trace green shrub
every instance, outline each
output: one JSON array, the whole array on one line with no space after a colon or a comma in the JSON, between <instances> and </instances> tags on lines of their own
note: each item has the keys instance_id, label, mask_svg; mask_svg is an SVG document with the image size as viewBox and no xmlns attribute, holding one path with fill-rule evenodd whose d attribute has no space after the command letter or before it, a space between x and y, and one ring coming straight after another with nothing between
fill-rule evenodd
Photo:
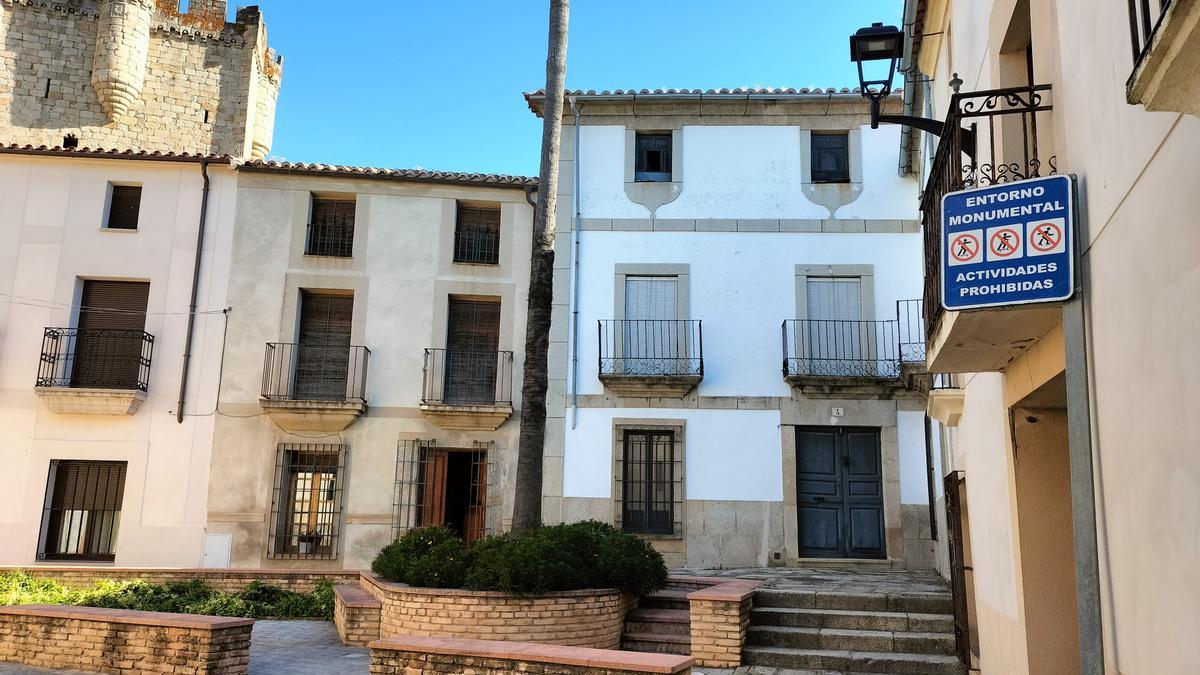
<instances>
[{"instance_id":1,"label":"green shrub","mask_svg":"<svg viewBox=\"0 0 1200 675\"><path fill-rule=\"evenodd\" d=\"M496 590L512 593L531 594L589 588L616 588L633 594L646 594L665 585L667 571L661 555L646 541L594 520L576 523L543 527L516 534L493 536L476 542L468 554L460 585L473 590ZM427 551L435 551L449 532L439 528L436 535L428 536L429 527L411 532L399 541L382 550L372 568L383 577L423 586L409 570ZM427 542L415 554L410 535L418 542ZM448 575L440 579L443 587L450 586Z\"/></svg>"},{"instance_id":2,"label":"green shrub","mask_svg":"<svg viewBox=\"0 0 1200 675\"><path fill-rule=\"evenodd\" d=\"M192 580L153 584L142 580L124 581L103 580L86 589L78 590L71 589L54 580L36 579L23 572L0 573L0 604L62 604L136 610L253 618L332 618L333 606L332 583L325 579L319 580L310 594L292 592L257 582L252 583L238 593L223 593L213 589L200 580Z\"/></svg>"},{"instance_id":3,"label":"green shrub","mask_svg":"<svg viewBox=\"0 0 1200 675\"><path fill-rule=\"evenodd\" d=\"M385 579L421 587L448 588L461 587L467 572L467 556L462 542L455 533L444 527L437 526L411 529L397 540L382 549L372 563L372 570Z\"/></svg>"}]
</instances>

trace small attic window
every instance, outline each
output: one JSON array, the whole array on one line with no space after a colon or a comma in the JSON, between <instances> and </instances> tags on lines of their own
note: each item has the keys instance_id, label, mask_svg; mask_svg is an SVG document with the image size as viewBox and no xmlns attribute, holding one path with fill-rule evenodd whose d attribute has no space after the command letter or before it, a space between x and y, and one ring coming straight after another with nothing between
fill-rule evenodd
<instances>
[{"instance_id":1,"label":"small attic window","mask_svg":"<svg viewBox=\"0 0 1200 675\"><path fill-rule=\"evenodd\" d=\"M79 144L79 140L77 136L73 134L68 134L63 138L62 147L65 148L78 148Z\"/></svg>"},{"instance_id":2,"label":"small attic window","mask_svg":"<svg viewBox=\"0 0 1200 675\"><path fill-rule=\"evenodd\" d=\"M672 146L672 137L670 133L640 133L636 133L635 181L644 182L667 182L671 180L672 166L671 150Z\"/></svg>"}]
</instances>

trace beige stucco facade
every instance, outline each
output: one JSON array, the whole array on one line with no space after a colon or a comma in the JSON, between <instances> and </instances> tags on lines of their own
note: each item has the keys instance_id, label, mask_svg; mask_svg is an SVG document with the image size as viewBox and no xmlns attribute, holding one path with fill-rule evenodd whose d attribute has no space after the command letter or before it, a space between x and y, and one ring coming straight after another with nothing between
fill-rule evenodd
<instances>
[{"instance_id":1,"label":"beige stucco facade","mask_svg":"<svg viewBox=\"0 0 1200 675\"><path fill-rule=\"evenodd\" d=\"M1126 5L1075 0L932 0L917 3L923 37L917 63L931 78L929 115L945 119L953 74L962 79L961 93L1026 84L1026 45L1030 46L1032 83L1052 85L1046 96L1053 109L1037 115L1041 161L1053 156L1058 172L1077 176L1085 341L1072 341L1059 315L992 310L971 316L947 314L930 332L930 362L964 363L995 347L981 331L965 339L954 328L987 321L1030 331L1027 342L1007 352L993 367L953 368L962 397L960 420L945 432L946 467L965 479L964 534L975 663L985 673L1060 673L1080 670L1074 567L1063 560L1074 553L1068 433L1068 356L1086 349L1086 373L1075 372L1073 387L1086 375L1096 519L1104 671L1111 673L1189 673L1200 669L1200 659L1188 639L1200 631L1200 580L1193 571L1200 541L1200 463L1195 454L1200 393L1192 383L1200 362L1192 345L1200 320L1194 297L1200 290L1200 237L1195 226L1200 178L1200 118L1182 112L1151 112L1126 100L1126 81L1134 70ZM1183 41L1164 48L1194 52L1199 46L1182 30ZM1190 3L1178 3L1181 13L1193 11ZM995 161L1021 161L1011 153ZM924 147L930 161L935 139ZM943 550L940 566L950 566Z\"/></svg>"},{"instance_id":2,"label":"beige stucco facade","mask_svg":"<svg viewBox=\"0 0 1200 675\"><path fill-rule=\"evenodd\" d=\"M532 216L522 181L508 182L367 178L335 172L260 169L239 171L237 233L231 265L230 318L208 491L207 536L208 564L253 567L295 566L358 569L368 567L375 554L407 523L397 522L397 506L412 502L413 485L404 483L405 446L415 441L451 449L487 447L486 527L493 532L504 526L511 509L519 415ZM332 402L302 402L308 423L297 426L295 418L282 417L263 400L265 344L296 342L302 291L352 296L351 344L371 350L365 369L365 399L359 413L331 425L313 412L339 407ZM422 410L425 350L447 348L447 306L452 295L500 303L499 351L512 352L511 406L498 429L464 430ZM317 558L275 555L269 539L285 487L277 479L280 444L341 444L344 455L336 480L341 500L335 518L336 542L330 552ZM453 263L456 203L496 206L501 213L498 265ZM353 251L348 257L305 255L306 232L313 196L354 200Z\"/></svg>"}]
</instances>

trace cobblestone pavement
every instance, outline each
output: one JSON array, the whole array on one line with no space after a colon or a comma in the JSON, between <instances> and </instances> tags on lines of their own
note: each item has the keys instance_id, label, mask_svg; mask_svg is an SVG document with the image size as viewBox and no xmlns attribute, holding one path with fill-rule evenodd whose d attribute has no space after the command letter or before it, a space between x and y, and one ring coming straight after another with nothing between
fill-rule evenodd
<instances>
[{"instance_id":1,"label":"cobblestone pavement","mask_svg":"<svg viewBox=\"0 0 1200 675\"><path fill-rule=\"evenodd\" d=\"M333 675L367 673L369 668L369 650L365 648L348 647L341 644L334 626L331 622L317 621L257 621L253 627L249 671L250 675Z\"/></svg>"},{"instance_id":2,"label":"cobblestone pavement","mask_svg":"<svg viewBox=\"0 0 1200 675\"><path fill-rule=\"evenodd\" d=\"M755 579L763 581L763 588L774 588L783 590L835 592L863 594L898 594L949 593L949 584L934 570L873 570L794 568L744 568L740 569L712 570L690 569L671 571L676 575L723 577Z\"/></svg>"}]
</instances>

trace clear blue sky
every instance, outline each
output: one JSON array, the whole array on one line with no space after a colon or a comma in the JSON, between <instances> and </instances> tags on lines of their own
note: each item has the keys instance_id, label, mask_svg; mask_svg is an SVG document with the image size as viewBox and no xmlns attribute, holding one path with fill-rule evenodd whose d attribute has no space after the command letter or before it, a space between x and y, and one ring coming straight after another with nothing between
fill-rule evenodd
<instances>
[{"instance_id":1,"label":"clear blue sky","mask_svg":"<svg viewBox=\"0 0 1200 675\"><path fill-rule=\"evenodd\" d=\"M258 0L267 22L270 42L285 58L284 80L277 115L272 155L294 161L536 175L540 140L540 121L529 112L521 93L543 87L548 15L548 0ZM581 89L855 86L858 75L848 59L848 35L873 21L900 24L903 0L575 0L572 4L566 86Z\"/></svg>"}]
</instances>

